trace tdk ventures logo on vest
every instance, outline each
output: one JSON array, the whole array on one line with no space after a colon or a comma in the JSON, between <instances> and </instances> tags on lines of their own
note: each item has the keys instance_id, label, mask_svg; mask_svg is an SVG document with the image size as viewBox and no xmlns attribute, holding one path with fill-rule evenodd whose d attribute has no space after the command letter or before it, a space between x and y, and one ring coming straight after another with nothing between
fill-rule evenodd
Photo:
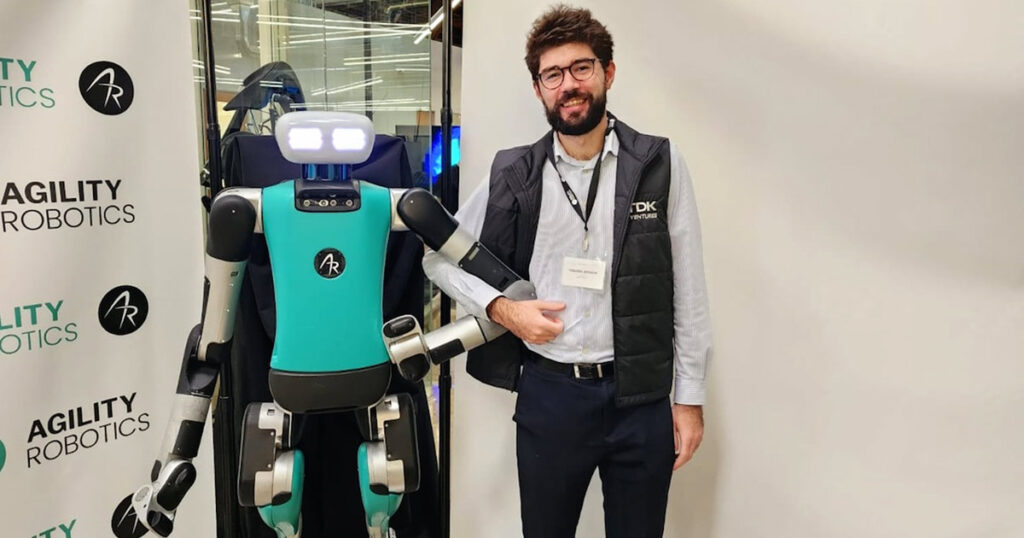
<instances>
[{"instance_id":1,"label":"tdk ventures logo on vest","mask_svg":"<svg viewBox=\"0 0 1024 538\"><path fill-rule=\"evenodd\" d=\"M108 332L115 335L125 335L133 333L140 328L147 318L149 306L148 301L144 293L136 287L126 285L117 287L106 293L99 303L98 316L101 326Z\"/></svg>"},{"instance_id":2,"label":"tdk ventures logo on vest","mask_svg":"<svg viewBox=\"0 0 1024 538\"><path fill-rule=\"evenodd\" d=\"M64 309L64 300L51 300L14 306L0 305L0 357L13 355L72 342L78 339L78 330L77 323L67 321Z\"/></svg>"},{"instance_id":3,"label":"tdk ventures logo on vest","mask_svg":"<svg viewBox=\"0 0 1024 538\"><path fill-rule=\"evenodd\" d=\"M89 106L98 112L107 115L118 115L128 110L134 99L134 88L132 80L127 71L117 64L107 61L100 61L89 65L82 72L79 79L79 87L82 97Z\"/></svg>"},{"instance_id":4,"label":"tdk ventures logo on vest","mask_svg":"<svg viewBox=\"0 0 1024 538\"><path fill-rule=\"evenodd\" d=\"M641 201L635 202L630 205L630 220L642 220L655 219L658 215L657 200L653 200L651 201Z\"/></svg>"},{"instance_id":5,"label":"tdk ventures logo on vest","mask_svg":"<svg viewBox=\"0 0 1024 538\"><path fill-rule=\"evenodd\" d=\"M314 266L318 274L325 278L330 279L336 278L344 271L346 262L344 257L341 252L336 249L330 248L326 248L317 253L314 260Z\"/></svg>"},{"instance_id":6,"label":"tdk ventures logo on vest","mask_svg":"<svg viewBox=\"0 0 1024 538\"><path fill-rule=\"evenodd\" d=\"M0 57L0 112L9 108L40 108L49 109L55 106L54 94L52 88L40 88L34 78L39 73L35 71L38 61L24 59Z\"/></svg>"},{"instance_id":7,"label":"tdk ventures logo on vest","mask_svg":"<svg viewBox=\"0 0 1024 538\"><path fill-rule=\"evenodd\" d=\"M141 412L136 402L137 392L87 403L33 420L29 429L26 456L27 465L29 469L73 454L81 450L89 450L148 430L151 426L148 412Z\"/></svg>"}]
</instances>

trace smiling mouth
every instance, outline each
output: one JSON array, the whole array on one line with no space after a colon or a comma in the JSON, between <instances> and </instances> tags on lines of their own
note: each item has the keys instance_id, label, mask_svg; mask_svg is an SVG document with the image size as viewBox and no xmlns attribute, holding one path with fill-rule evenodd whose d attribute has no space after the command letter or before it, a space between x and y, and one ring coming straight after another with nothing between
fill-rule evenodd
<instances>
[{"instance_id":1,"label":"smiling mouth","mask_svg":"<svg viewBox=\"0 0 1024 538\"><path fill-rule=\"evenodd\" d=\"M570 108L578 106L581 106L587 102L587 100L583 98L576 97L568 100L561 104L561 108Z\"/></svg>"}]
</instances>

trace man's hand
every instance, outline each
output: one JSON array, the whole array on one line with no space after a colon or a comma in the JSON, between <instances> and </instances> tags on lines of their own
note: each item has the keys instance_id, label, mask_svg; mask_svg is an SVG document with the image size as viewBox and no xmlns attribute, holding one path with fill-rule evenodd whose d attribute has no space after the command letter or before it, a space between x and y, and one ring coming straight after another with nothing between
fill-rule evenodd
<instances>
[{"instance_id":1,"label":"man's hand","mask_svg":"<svg viewBox=\"0 0 1024 538\"><path fill-rule=\"evenodd\" d=\"M544 344L549 342L560 334L563 329L563 322L558 318L547 313L565 310L565 303L560 302L536 300L513 301L505 297L498 297L487 306L487 313L491 320L503 326L524 341L533 344Z\"/></svg>"},{"instance_id":2,"label":"man's hand","mask_svg":"<svg viewBox=\"0 0 1024 538\"><path fill-rule=\"evenodd\" d=\"M673 470L677 470L691 459L701 443L703 435L703 420L702 405L692 405L674 404L672 408L675 448L676 458L674 463Z\"/></svg>"}]
</instances>

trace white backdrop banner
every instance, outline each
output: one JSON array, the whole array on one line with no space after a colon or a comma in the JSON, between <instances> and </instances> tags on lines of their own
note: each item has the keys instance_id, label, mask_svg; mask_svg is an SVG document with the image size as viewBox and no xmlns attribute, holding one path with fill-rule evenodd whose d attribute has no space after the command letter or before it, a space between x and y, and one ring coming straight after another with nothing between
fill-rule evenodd
<instances>
[{"instance_id":1,"label":"white backdrop banner","mask_svg":"<svg viewBox=\"0 0 1024 538\"><path fill-rule=\"evenodd\" d=\"M196 128L188 7L186 2L23 2L4 0L0 20L0 403L0 511L4 538L91 538L111 536L111 515L118 502L145 482L161 444L187 333L200 317L202 275L201 210L198 202ZM199 461L200 478L180 508L175 535L201 537L214 535L212 463Z\"/></svg>"}]
</instances>

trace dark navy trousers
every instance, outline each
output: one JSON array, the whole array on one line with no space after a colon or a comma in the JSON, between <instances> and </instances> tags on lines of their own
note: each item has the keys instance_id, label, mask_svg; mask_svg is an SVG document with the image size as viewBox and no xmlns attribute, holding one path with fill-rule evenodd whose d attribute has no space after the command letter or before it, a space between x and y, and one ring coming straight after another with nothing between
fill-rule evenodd
<instances>
[{"instance_id":1,"label":"dark navy trousers","mask_svg":"<svg viewBox=\"0 0 1024 538\"><path fill-rule=\"evenodd\" d=\"M532 360L527 360L520 380L514 418L517 425L517 456L524 538L574 538L586 491L596 469L600 473L604 502L606 538L662 538L674 455L671 407L668 398L654 403L622 408L615 408L613 378L582 380L541 368Z\"/></svg>"}]
</instances>

